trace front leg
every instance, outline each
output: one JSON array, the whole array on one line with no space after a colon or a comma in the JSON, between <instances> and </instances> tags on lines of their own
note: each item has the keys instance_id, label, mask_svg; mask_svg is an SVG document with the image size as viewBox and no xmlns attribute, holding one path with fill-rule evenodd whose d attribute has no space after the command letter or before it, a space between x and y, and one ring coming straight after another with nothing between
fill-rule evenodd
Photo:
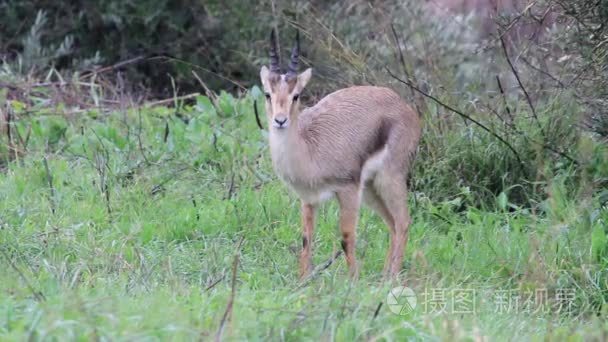
<instances>
[{"instance_id":1,"label":"front leg","mask_svg":"<svg viewBox=\"0 0 608 342\"><path fill-rule=\"evenodd\" d=\"M302 238L302 249L300 257L300 279L306 278L312 271L312 256L311 247L313 240L315 209L316 209L314 205L302 202L301 207L301 214L303 231Z\"/></svg>"},{"instance_id":2,"label":"front leg","mask_svg":"<svg viewBox=\"0 0 608 342\"><path fill-rule=\"evenodd\" d=\"M356 278L358 274L355 255L356 235L356 229L359 213L361 196L359 188L355 186L352 186L337 193L337 195L340 207L340 228L342 235L342 247L344 252L351 277Z\"/></svg>"}]
</instances>

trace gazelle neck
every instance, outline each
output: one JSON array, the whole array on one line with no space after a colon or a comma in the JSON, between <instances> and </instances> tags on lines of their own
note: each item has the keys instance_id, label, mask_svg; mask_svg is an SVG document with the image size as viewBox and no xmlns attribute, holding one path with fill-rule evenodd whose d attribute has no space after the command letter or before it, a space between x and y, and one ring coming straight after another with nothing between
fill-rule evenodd
<instances>
[{"instance_id":1,"label":"gazelle neck","mask_svg":"<svg viewBox=\"0 0 608 342\"><path fill-rule=\"evenodd\" d=\"M292 122L286 129L277 129L274 127L270 127L269 138L269 143L271 152L271 156L275 170L284 181L294 181L301 178L306 174L306 170L309 166L308 159L308 151L306 147L306 143L299 133L298 122Z\"/></svg>"}]
</instances>

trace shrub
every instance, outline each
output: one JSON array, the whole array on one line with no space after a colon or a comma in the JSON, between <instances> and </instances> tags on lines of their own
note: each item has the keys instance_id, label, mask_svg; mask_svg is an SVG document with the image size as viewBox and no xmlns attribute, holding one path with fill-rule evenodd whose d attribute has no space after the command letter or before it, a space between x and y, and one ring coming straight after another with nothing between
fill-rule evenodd
<instances>
[{"instance_id":1,"label":"shrub","mask_svg":"<svg viewBox=\"0 0 608 342\"><path fill-rule=\"evenodd\" d=\"M133 85L141 84L158 95L169 96L173 91L167 74L173 75L181 89L194 88L196 81L190 72L193 64L210 74L218 73L227 78L241 79L253 73L247 52L253 38L257 36L254 14L258 5L236 1L212 1L176 0L126 2L122 1L51 2L39 0L2 2L0 11L5 14L0 24L0 51L6 51L4 58L14 61L19 59L22 73L42 71L53 65L58 69L82 70L97 64L110 65L137 57L170 56L185 62L169 62L165 59L143 60L133 67L127 69L127 78ZM209 83L213 88L228 87L228 83L217 77L209 77Z\"/></svg>"}]
</instances>

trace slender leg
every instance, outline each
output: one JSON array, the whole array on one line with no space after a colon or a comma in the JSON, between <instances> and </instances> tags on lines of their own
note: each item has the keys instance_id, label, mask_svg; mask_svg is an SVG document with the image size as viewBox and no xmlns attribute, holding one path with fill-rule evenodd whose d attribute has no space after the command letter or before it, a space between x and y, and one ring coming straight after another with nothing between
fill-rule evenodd
<instances>
[{"instance_id":1,"label":"slender leg","mask_svg":"<svg viewBox=\"0 0 608 342\"><path fill-rule=\"evenodd\" d=\"M394 220L382 198L378 194L376 190L373 185L373 182L369 182L364 190L364 202L381 217L389 229L390 235L390 240L393 241L395 234L395 225ZM392 243L389 243L389 249L386 258L384 267L383 274L387 275L389 271L390 260L393 253L393 247Z\"/></svg>"},{"instance_id":2,"label":"slender leg","mask_svg":"<svg viewBox=\"0 0 608 342\"><path fill-rule=\"evenodd\" d=\"M337 193L337 195L340 207L340 228L342 235L342 245L351 277L356 278L358 274L355 255L356 235L356 227L359 215L360 201L359 186L352 186Z\"/></svg>"},{"instance_id":3,"label":"slender leg","mask_svg":"<svg viewBox=\"0 0 608 342\"><path fill-rule=\"evenodd\" d=\"M410 217L408 211L407 204L403 202L401 207L397 209L398 213L396 216L400 218L395 223L395 231L391 238L391 249L392 253L390 257L388 274L391 276L396 276L401 270L404 254L405 247L407 243L409 233Z\"/></svg>"},{"instance_id":4,"label":"slender leg","mask_svg":"<svg viewBox=\"0 0 608 342\"><path fill-rule=\"evenodd\" d=\"M374 184L377 193L382 199L382 201L393 219L393 227L389 226L391 237L390 245L384 270L386 276L393 277L397 275L401 270L404 251L408 236L410 219L407 203L407 187L404 179L401 175L397 174L392 175L387 173L384 173L379 175Z\"/></svg>"},{"instance_id":5,"label":"slender leg","mask_svg":"<svg viewBox=\"0 0 608 342\"><path fill-rule=\"evenodd\" d=\"M394 221L383 200L378 194L372 184L368 184L364 190L364 196L363 196L365 204L368 206L381 217L386 225L392 230L394 225Z\"/></svg>"},{"instance_id":6,"label":"slender leg","mask_svg":"<svg viewBox=\"0 0 608 342\"><path fill-rule=\"evenodd\" d=\"M302 202L301 207L301 212L303 232L302 239L302 249L300 257L300 278L303 279L311 273L312 269L312 258L311 247L313 239L315 211L315 205L309 204Z\"/></svg>"}]
</instances>

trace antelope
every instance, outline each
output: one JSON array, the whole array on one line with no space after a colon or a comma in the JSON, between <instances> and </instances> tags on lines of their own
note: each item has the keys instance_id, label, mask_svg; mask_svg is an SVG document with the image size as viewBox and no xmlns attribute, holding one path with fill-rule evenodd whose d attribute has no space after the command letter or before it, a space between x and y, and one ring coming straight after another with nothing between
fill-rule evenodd
<instances>
[{"instance_id":1,"label":"antelope","mask_svg":"<svg viewBox=\"0 0 608 342\"><path fill-rule=\"evenodd\" d=\"M306 278L312 271L311 253L316 209L324 201L335 196L340 207L339 224L342 237L341 246L344 252L350 275L356 277L358 272L355 255L356 227L362 201L380 215L390 230L390 244L384 267L384 276L395 276L400 272L410 221L407 203L407 175L417 148L421 130L418 114L391 89L373 86L353 86L333 92L311 107L300 110L300 97L312 74L311 67L298 74L300 43L297 35L286 74L282 74L277 49L276 33L273 29L270 36L270 65L261 67L260 76L266 99L265 104L269 130L269 146L273 167L278 176L298 195L301 201L301 217L303 229L302 248L299 262L301 279Z\"/></svg>"}]
</instances>

